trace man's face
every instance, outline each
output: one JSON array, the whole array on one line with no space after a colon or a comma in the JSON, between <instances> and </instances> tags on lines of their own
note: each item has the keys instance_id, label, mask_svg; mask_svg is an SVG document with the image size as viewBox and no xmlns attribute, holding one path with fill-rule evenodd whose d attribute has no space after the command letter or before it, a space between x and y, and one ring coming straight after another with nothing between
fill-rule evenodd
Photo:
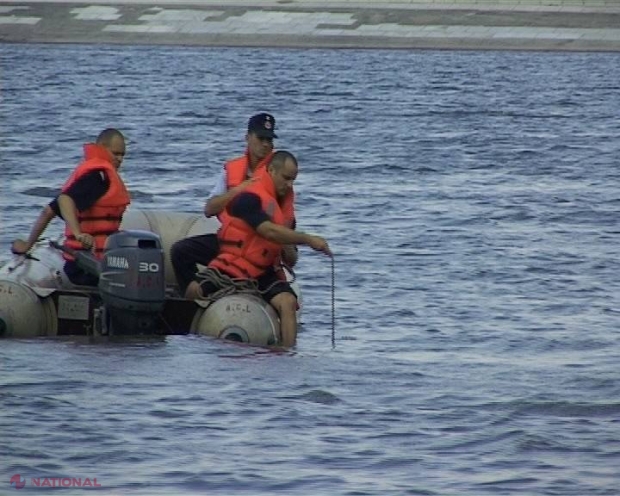
<instances>
[{"instance_id":1,"label":"man's face","mask_svg":"<svg viewBox=\"0 0 620 496\"><path fill-rule=\"evenodd\" d=\"M113 159L113 164L116 169L119 169L124 158L126 150L126 147L124 139L118 136L114 136L111 140L109 145L106 147L112 155Z\"/></svg>"},{"instance_id":2,"label":"man's face","mask_svg":"<svg viewBox=\"0 0 620 496\"><path fill-rule=\"evenodd\" d=\"M298 172L298 168L292 160L287 159L281 168L277 170L270 166L269 172L272 176L275 187L276 193L279 199L283 199L292 188Z\"/></svg>"},{"instance_id":3,"label":"man's face","mask_svg":"<svg viewBox=\"0 0 620 496\"><path fill-rule=\"evenodd\" d=\"M266 157L272 152L273 148L273 138L267 138L259 137L255 132L248 132L246 140L247 138L248 149L251 156L260 161Z\"/></svg>"}]
</instances>

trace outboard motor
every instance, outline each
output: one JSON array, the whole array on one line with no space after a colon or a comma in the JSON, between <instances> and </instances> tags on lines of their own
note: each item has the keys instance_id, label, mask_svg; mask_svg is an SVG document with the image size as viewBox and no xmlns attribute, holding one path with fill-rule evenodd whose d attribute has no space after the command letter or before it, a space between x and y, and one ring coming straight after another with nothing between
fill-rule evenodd
<instances>
[{"instance_id":1,"label":"outboard motor","mask_svg":"<svg viewBox=\"0 0 620 496\"><path fill-rule=\"evenodd\" d=\"M100 263L99 290L104 306L101 332L105 334L117 335L154 334L158 333L160 317L165 301L164 256L159 236L149 231L129 230L113 234L107 240L103 258Z\"/></svg>"}]
</instances>

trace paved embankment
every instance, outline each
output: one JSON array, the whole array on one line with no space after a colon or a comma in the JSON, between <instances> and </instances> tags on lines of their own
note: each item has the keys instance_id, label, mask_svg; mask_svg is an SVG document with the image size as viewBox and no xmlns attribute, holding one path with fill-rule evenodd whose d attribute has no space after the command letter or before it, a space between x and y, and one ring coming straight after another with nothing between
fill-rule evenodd
<instances>
[{"instance_id":1,"label":"paved embankment","mask_svg":"<svg viewBox=\"0 0 620 496\"><path fill-rule=\"evenodd\" d=\"M620 51L620 0L518 0L493 2L489 0L436 0L423 3L415 0L334 1L304 0L261 1L167 0L160 2L145 0L97 2L47 1L0 1L0 41L13 42L148 44L174 44L218 46L341 47L475 49L516 49Z\"/></svg>"}]
</instances>

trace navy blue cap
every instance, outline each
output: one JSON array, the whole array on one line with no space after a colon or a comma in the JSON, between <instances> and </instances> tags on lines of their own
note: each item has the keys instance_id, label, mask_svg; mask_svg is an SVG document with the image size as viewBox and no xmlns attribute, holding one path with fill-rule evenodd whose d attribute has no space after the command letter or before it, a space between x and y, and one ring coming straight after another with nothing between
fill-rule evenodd
<instances>
[{"instance_id":1,"label":"navy blue cap","mask_svg":"<svg viewBox=\"0 0 620 496\"><path fill-rule=\"evenodd\" d=\"M266 113L260 113L251 117L248 122L248 132L254 133L261 138L278 138L274 131L276 124L275 118L271 115Z\"/></svg>"}]
</instances>

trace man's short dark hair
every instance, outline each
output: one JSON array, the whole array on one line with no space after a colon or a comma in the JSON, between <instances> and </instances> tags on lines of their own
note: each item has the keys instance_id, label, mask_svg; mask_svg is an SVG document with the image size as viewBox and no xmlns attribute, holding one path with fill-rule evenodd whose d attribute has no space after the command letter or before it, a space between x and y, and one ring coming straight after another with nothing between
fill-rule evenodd
<instances>
[{"instance_id":1,"label":"man's short dark hair","mask_svg":"<svg viewBox=\"0 0 620 496\"><path fill-rule=\"evenodd\" d=\"M118 137L124 140L124 137L122 133L116 129L112 128L107 128L100 133L97 138L96 142L97 144L105 146L110 144L113 138Z\"/></svg>"},{"instance_id":2,"label":"man's short dark hair","mask_svg":"<svg viewBox=\"0 0 620 496\"><path fill-rule=\"evenodd\" d=\"M269 165L272 166L275 171L279 171L284 165L287 160L292 160L296 167L298 167L298 163L296 158L291 152L284 150L279 150L274 153L272 157Z\"/></svg>"}]
</instances>

